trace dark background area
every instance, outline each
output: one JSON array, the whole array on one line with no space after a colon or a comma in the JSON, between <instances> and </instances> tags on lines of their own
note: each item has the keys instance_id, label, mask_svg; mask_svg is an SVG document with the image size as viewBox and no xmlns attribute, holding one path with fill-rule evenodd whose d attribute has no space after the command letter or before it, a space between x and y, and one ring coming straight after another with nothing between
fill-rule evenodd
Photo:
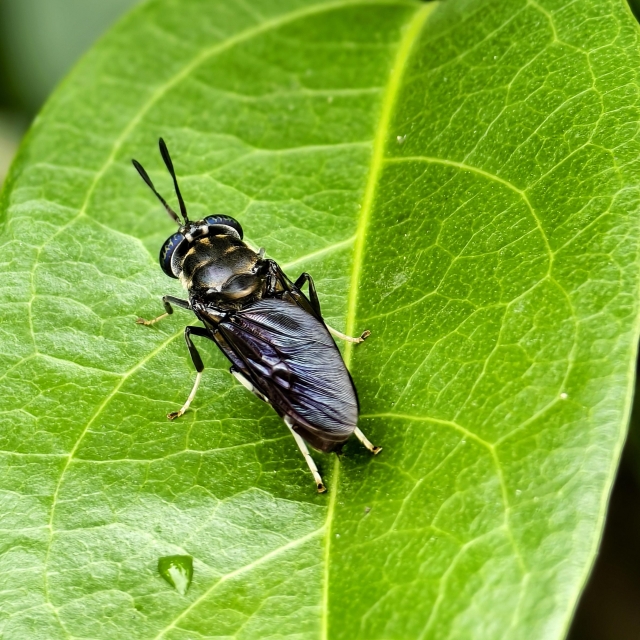
<instances>
[{"instance_id":1,"label":"dark background area","mask_svg":"<svg viewBox=\"0 0 640 640\"><path fill-rule=\"evenodd\" d=\"M0 0L0 185L3 180L20 139L47 96L83 53L112 23L139 0ZM589 582L580 601L568 640L640 640L640 404L637 393L630 433L613 490L601 548ZM640 20L640 0L629 0L635 14Z\"/></svg>"},{"instance_id":2,"label":"dark background area","mask_svg":"<svg viewBox=\"0 0 640 640\"><path fill-rule=\"evenodd\" d=\"M637 471L637 456L632 455L632 445L627 444L612 494L601 548L586 589L580 601L568 640L638 640L640 636L640 496Z\"/></svg>"},{"instance_id":3,"label":"dark background area","mask_svg":"<svg viewBox=\"0 0 640 640\"><path fill-rule=\"evenodd\" d=\"M601 547L586 588L579 603L568 640L640 640L640 384L636 376L635 397L628 436L611 496ZM640 356L635 367L637 372L640 366Z\"/></svg>"}]
</instances>

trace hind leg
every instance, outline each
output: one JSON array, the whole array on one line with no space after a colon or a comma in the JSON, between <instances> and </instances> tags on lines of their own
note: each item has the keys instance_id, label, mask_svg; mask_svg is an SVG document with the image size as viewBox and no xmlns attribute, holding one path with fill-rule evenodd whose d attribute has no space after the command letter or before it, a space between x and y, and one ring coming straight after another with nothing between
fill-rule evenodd
<instances>
[{"instance_id":1,"label":"hind leg","mask_svg":"<svg viewBox=\"0 0 640 640\"><path fill-rule=\"evenodd\" d=\"M288 416L284 416L284 421L294 438L315 480L318 492L322 493L326 491L326 488L316 466L315 462L311 456L305 442L299 434L293 428L294 423Z\"/></svg>"},{"instance_id":2,"label":"hind leg","mask_svg":"<svg viewBox=\"0 0 640 640\"><path fill-rule=\"evenodd\" d=\"M263 394L234 366L230 367L230 372L235 379L243 386L250 391L260 399L270 405L270 403L267 397Z\"/></svg>"},{"instance_id":3,"label":"hind leg","mask_svg":"<svg viewBox=\"0 0 640 640\"><path fill-rule=\"evenodd\" d=\"M367 438L360 429L356 427L354 434L358 439L369 451L375 455L379 453L382 449L381 447L373 445Z\"/></svg>"},{"instance_id":4,"label":"hind leg","mask_svg":"<svg viewBox=\"0 0 640 640\"><path fill-rule=\"evenodd\" d=\"M311 456L305 442L299 434L293 428L294 423L288 416L284 416L284 421L294 438L314 478L319 493L325 492L326 488L319 473L315 462ZM255 387L243 374L234 367L231 367L230 372L243 386L253 393L259 398L270 405L268 398L258 390Z\"/></svg>"}]
</instances>

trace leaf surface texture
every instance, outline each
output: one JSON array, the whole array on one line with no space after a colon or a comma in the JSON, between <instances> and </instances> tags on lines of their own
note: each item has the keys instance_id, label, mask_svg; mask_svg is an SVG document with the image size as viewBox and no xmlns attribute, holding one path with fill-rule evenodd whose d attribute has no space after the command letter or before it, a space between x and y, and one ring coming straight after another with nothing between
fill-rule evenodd
<instances>
[{"instance_id":1,"label":"leaf surface texture","mask_svg":"<svg viewBox=\"0 0 640 640\"><path fill-rule=\"evenodd\" d=\"M434 639L562 638L593 560L628 417L638 332L638 28L624 2L615 0L449 0L441 4L394 1L154 0L136 9L90 52L52 98L26 138L3 191L0 311L0 510L2 514L0 632L4 638L141 638ZM173 424L164 417L183 403L195 376L181 334L190 317L181 311L149 329L133 322L162 312L159 296L183 294L158 268L156 252L174 228L129 163L140 159L163 194L172 192L155 144L161 134L170 146L192 219L220 212L239 218L249 240L279 262L292 278L306 270L315 277L327 323L353 334L370 328L370 341L343 351L360 393L362 430L385 449L375 460L354 441L342 459L317 455L330 494L318 495L295 444L275 414L229 377L228 364L212 345L202 344L206 376L190 412ZM158 557L192 555L194 580L186 596L170 589L157 572Z\"/></svg>"}]
</instances>

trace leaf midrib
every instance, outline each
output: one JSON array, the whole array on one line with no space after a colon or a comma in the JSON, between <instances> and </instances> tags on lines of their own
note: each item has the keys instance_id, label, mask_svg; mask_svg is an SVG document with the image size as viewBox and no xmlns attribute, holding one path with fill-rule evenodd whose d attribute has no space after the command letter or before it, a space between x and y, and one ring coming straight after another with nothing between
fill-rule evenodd
<instances>
[{"instance_id":1,"label":"leaf midrib","mask_svg":"<svg viewBox=\"0 0 640 640\"><path fill-rule=\"evenodd\" d=\"M390 126L402 80L411 52L425 22L437 4L434 2L423 5L406 25L404 33L398 45L395 58L389 70L389 80L383 94L378 125L374 141L370 168L365 189L357 227L350 282L346 322L346 335L357 335L355 324L366 239L389 136ZM324 529L325 542L324 546L321 618L321 640L328 640L329 623L330 555L336 501L340 478L340 464L336 455L333 466L331 478L330 497ZM346 366L350 369L352 363L353 343L346 342L344 357Z\"/></svg>"}]
</instances>

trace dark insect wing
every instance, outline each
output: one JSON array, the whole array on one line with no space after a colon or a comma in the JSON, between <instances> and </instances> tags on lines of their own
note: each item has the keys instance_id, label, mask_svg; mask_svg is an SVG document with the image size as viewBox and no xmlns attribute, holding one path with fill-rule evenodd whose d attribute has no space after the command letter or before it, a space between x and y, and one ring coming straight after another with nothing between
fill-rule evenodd
<instances>
[{"instance_id":1,"label":"dark insect wing","mask_svg":"<svg viewBox=\"0 0 640 640\"><path fill-rule=\"evenodd\" d=\"M216 343L235 366L261 394L265 396L280 415L290 418L299 434L315 448L324 451L338 450L356 428L358 416L358 401L352 381L336 345L323 323L291 301L274 297L257 301L241 310L232 313L216 326L210 323ZM198 309L198 316L206 316L206 307Z\"/></svg>"}]
</instances>

